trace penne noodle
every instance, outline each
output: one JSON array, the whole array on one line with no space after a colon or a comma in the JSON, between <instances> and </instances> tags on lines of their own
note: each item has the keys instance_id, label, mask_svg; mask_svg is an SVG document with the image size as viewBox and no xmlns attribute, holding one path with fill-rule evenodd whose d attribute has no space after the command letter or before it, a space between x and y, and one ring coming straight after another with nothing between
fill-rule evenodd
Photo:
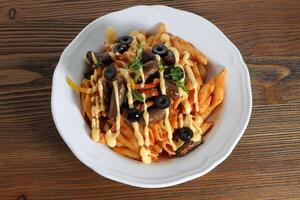
<instances>
[{"instance_id":1,"label":"penne noodle","mask_svg":"<svg viewBox=\"0 0 300 200\"><path fill-rule=\"evenodd\" d=\"M215 90L213 94L212 103L213 106L217 106L218 105L223 101L225 90L225 79L227 74L227 70L225 69L224 69L216 76L215 77L215 84L216 82Z\"/></svg>"},{"instance_id":2,"label":"penne noodle","mask_svg":"<svg viewBox=\"0 0 300 200\"><path fill-rule=\"evenodd\" d=\"M212 127L213 126L213 122L204 122L201 126L202 132L202 136L206 135L208 132Z\"/></svg>"},{"instance_id":3,"label":"penne noodle","mask_svg":"<svg viewBox=\"0 0 300 200\"><path fill-rule=\"evenodd\" d=\"M198 62L203 63L201 64L207 65L207 57L205 56L191 44L188 42L177 36L171 36L171 43L173 47L177 48L180 53L182 53L184 51L188 51L193 59Z\"/></svg>"},{"instance_id":4,"label":"penne noodle","mask_svg":"<svg viewBox=\"0 0 300 200\"><path fill-rule=\"evenodd\" d=\"M197 65L198 64L194 62L192 66L191 67L192 70L194 74L194 76L196 80L200 87L199 88L203 85L203 83L201 75L199 69Z\"/></svg>"},{"instance_id":5,"label":"penne noodle","mask_svg":"<svg viewBox=\"0 0 300 200\"><path fill-rule=\"evenodd\" d=\"M135 148L137 147L132 143L122 134L123 132L123 130L121 134L119 134L119 136L117 138L117 142L121 143L122 144L132 151L137 152L138 152L139 148Z\"/></svg>"},{"instance_id":6,"label":"penne noodle","mask_svg":"<svg viewBox=\"0 0 300 200\"><path fill-rule=\"evenodd\" d=\"M202 105L205 100L214 92L215 88L215 79L213 78L205 84L203 86L200 90L198 95L199 105Z\"/></svg>"},{"instance_id":7,"label":"penne noodle","mask_svg":"<svg viewBox=\"0 0 300 200\"><path fill-rule=\"evenodd\" d=\"M166 151L167 152L169 156L171 156L175 155L175 150L174 152L172 145L168 142L170 141L163 141L158 143L162 149Z\"/></svg>"},{"instance_id":8,"label":"penne noodle","mask_svg":"<svg viewBox=\"0 0 300 200\"><path fill-rule=\"evenodd\" d=\"M199 111L200 109L200 114L206 113L205 112L211 103L212 98L210 95L209 98L207 98L201 105L200 103L200 108Z\"/></svg>"},{"instance_id":9,"label":"penne noodle","mask_svg":"<svg viewBox=\"0 0 300 200\"><path fill-rule=\"evenodd\" d=\"M164 23L160 23L159 26L158 30L155 35L151 46L155 46L153 45L158 44L160 43L160 38L163 33L166 33L166 28Z\"/></svg>"},{"instance_id":10,"label":"penne noodle","mask_svg":"<svg viewBox=\"0 0 300 200\"><path fill-rule=\"evenodd\" d=\"M207 69L202 63L198 63L198 66L197 64L201 77L203 82L205 82L207 78Z\"/></svg>"},{"instance_id":11,"label":"penne noodle","mask_svg":"<svg viewBox=\"0 0 300 200\"><path fill-rule=\"evenodd\" d=\"M124 147L115 147L111 149L115 150L114 151L122 155L133 159L140 160L140 157L138 153L136 153L129 149Z\"/></svg>"}]
</instances>

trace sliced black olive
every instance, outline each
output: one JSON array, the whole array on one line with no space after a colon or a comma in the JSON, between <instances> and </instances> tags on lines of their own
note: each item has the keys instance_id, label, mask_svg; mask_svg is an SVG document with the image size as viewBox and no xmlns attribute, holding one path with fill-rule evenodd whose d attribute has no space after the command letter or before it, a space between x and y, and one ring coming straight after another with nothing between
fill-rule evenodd
<instances>
[{"instance_id":1,"label":"sliced black olive","mask_svg":"<svg viewBox=\"0 0 300 200\"><path fill-rule=\"evenodd\" d=\"M120 52L118 53L122 54L128 50L128 45L121 43L116 43L113 50L115 52L113 53Z\"/></svg>"},{"instance_id":2,"label":"sliced black olive","mask_svg":"<svg viewBox=\"0 0 300 200\"><path fill-rule=\"evenodd\" d=\"M104 75L105 79L109 80L113 78L114 76L115 78L116 72L116 67L114 65L110 65L110 66L105 67L104 71Z\"/></svg>"},{"instance_id":3,"label":"sliced black olive","mask_svg":"<svg viewBox=\"0 0 300 200\"><path fill-rule=\"evenodd\" d=\"M94 53L95 57L97 58L98 62L101 62L102 64L107 66L113 63L113 59L111 57L109 53Z\"/></svg>"},{"instance_id":4,"label":"sliced black olive","mask_svg":"<svg viewBox=\"0 0 300 200\"><path fill-rule=\"evenodd\" d=\"M123 44L128 45L132 43L133 39L131 36L124 36L120 37L117 41L117 43L119 43Z\"/></svg>"},{"instance_id":5,"label":"sliced black olive","mask_svg":"<svg viewBox=\"0 0 300 200\"><path fill-rule=\"evenodd\" d=\"M167 54L167 50L168 50L166 46L162 44L157 44L153 46L152 51L154 54L157 54L163 57L164 56Z\"/></svg>"},{"instance_id":6,"label":"sliced black olive","mask_svg":"<svg viewBox=\"0 0 300 200\"><path fill-rule=\"evenodd\" d=\"M180 67L167 67L164 71L164 78L174 81L178 81L182 79L184 76L184 72L182 68Z\"/></svg>"},{"instance_id":7,"label":"sliced black olive","mask_svg":"<svg viewBox=\"0 0 300 200\"><path fill-rule=\"evenodd\" d=\"M193 136L193 132L190 128L186 127L182 127L184 128L177 129L175 133L176 134L177 134L179 139L185 142L186 142L190 141Z\"/></svg>"},{"instance_id":8,"label":"sliced black olive","mask_svg":"<svg viewBox=\"0 0 300 200\"><path fill-rule=\"evenodd\" d=\"M176 63L176 59L174 54L171 50L167 50L167 51L166 55L162 58L164 64L170 66L174 65Z\"/></svg>"},{"instance_id":9,"label":"sliced black olive","mask_svg":"<svg viewBox=\"0 0 300 200\"><path fill-rule=\"evenodd\" d=\"M161 96L157 96L154 101L156 106L157 107L161 109L164 109L169 107L171 103L171 99L166 95L159 95Z\"/></svg>"},{"instance_id":10,"label":"sliced black olive","mask_svg":"<svg viewBox=\"0 0 300 200\"><path fill-rule=\"evenodd\" d=\"M155 54L154 55L151 51L147 50L143 50L141 56L141 61L143 64L148 62L149 61L154 60L156 59Z\"/></svg>"},{"instance_id":11,"label":"sliced black olive","mask_svg":"<svg viewBox=\"0 0 300 200\"><path fill-rule=\"evenodd\" d=\"M135 108L130 108L127 113L126 118L131 122L135 122L139 120L142 116L142 112Z\"/></svg>"}]
</instances>

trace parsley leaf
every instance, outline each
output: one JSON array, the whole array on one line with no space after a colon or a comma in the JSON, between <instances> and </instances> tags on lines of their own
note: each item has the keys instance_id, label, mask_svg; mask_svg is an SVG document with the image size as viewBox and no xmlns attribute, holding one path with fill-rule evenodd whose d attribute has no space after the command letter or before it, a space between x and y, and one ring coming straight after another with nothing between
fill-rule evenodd
<instances>
[{"instance_id":1,"label":"parsley leaf","mask_svg":"<svg viewBox=\"0 0 300 200\"><path fill-rule=\"evenodd\" d=\"M178 87L182 88L185 92L189 93L189 89L185 86L184 82L176 81L178 82L175 82Z\"/></svg>"},{"instance_id":2,"label":"parsley leaf","mask_svg":"<svg viewBox=\"0 0 300 200\"><path fill-rule=\"evenodd\" d=\"M133 98L134 102L136 100L141 102L145 102L144 101L143 95L137 90L135 89L131 91Z\"/></svg>"},{"instance_id":3,"label":"parsley leaf","mask_svg":"<svg viewBox=\"0 0 300 200\"><path fill-rule=\"evenodd\" d=\"M142 67L142 65L141 58L135 58L135 60L129 65L129 69L134 73L134 82L137 82L139 77L139 71Z\"/></svg>"},{"instance_id":4,"label":"parsley leaf","mask_svg":"<svg viewBox=\"0 0 300 200\"><path fill-rule=\"evenodd\" d=\"M141 58L135 58L135 59L129 66L130 69L134 71L139 70L142 66Z\"/></svg>"},{"instance_id":5,"label":"parsley leaf","mask_svg":"<svg viewBox=\"0 0 300 200\"><path fill-rule=\"evenodd\" d=\"M98 68L99 67L104 67L103 63L102 62L98 60L98 62L94 65Z\"/></svg>"}]
</instances>

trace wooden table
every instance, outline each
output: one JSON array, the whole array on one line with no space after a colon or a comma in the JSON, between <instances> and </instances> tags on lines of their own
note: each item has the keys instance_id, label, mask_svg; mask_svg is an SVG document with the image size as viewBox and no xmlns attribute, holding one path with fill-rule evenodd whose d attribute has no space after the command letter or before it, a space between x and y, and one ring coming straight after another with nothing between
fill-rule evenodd
<instances>
[{"instance_id":1,"label":"wooden table","mask_svg":"<svg viewBox=\"0 0 300 200\"><path fill-rule=\"evenodd\" d=\"M211 1L168 1L167 5L193 12L205 17L218 26L239 48L250 70L254 103L252 116L247 131L229 158L210 173L200 178L174 187L158 189L144 189L128 186L103 178L92 171L76 159L59 135L53 123L50 108L51 81L53 70L52 64L57 62L62 51L77 34L91 21L102 15L131 6L142 3L136 0L120 1L34 1L25 0L21 1L1 0L0 5L0 199L105 199L300 199L300 0L255 1L249 0L229 1L225 0ZM143 4L163 4L164 1L145 1Z\"/></svg>"}]
</instances>

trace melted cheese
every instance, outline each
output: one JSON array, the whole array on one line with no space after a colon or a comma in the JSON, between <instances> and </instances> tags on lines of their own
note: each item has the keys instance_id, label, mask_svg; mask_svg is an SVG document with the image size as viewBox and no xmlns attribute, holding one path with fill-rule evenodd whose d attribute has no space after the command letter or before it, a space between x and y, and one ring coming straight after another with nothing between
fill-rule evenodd
<instances>
[{"instance_id":1,"label":"melted cheese","mask_svg":"<svg viewBox=\"0 0 300 200\"><path fill-rule=\"evenodd\" d=\"M192 83L192 85L194 92L194 96L193 102L195 106L196 111L198 112L199 110L198 96L198 92L199 84L198 84L193 72L191 68L189 59L190 55L187 51L185 51L184 50L183 55L184 53L181 64L184 66L185 72L186 72L189 79ZM188 107L188 102L183 103ZM186 112L189 113L191 112Z\"/></svg>"},{"instance_id":2,"label":"melted cheese","mask_svg":"<svg viewBox=\"0 0 300 200\"><path fill-rule=\"evenodd\" d=\"M164 125L166 130L168 134L168 139L170 143L171 147L172 145L173 150L176 150L176 146L173 141L172 139L173 135L173 131L169 120L169 108L166 108L165 110L165 114ZM165 81L163 75L163 71L159 71L160 77L160 85L161 93L164 95L166 95L166 90Z\"/></svg>"},{"instance_id":3,"label":"melted cheese","mask_svg":"<svg viewBox=\"0 0 300 200\"><path fill-rule=\"evenodd\" d=\"M169 51L170 49L173 53L175 57L176 64L179 64L180 57L179 52L175 47L169 47Z\"/></svg>"},{"instance_id":4,"label":"melted cheese","mask_svg":"<svg viewBox=\"0 0 300 200\"><path fill-rule=\"evenodd\" d=\"M168 47L170 46L170 37L167 33L163 33L160 37L160 39L161 43Z\"/></svg>"},{"instance_id":5,"label":"melted cheese","mask_svg":"<svg viewBox=\"0 0 300 200\"><path fill-rule=\"evenodd\" d=\"M149 131L149 126L148 128L149 120L149 114L147 110L148 106L146 103L146 97L144 93L143 92L144 106L144 110L143 117L145 122L144 133L145 140L145 144L148 148L150 146Z\"/></svg>"},{"instance_id":6,"label":"melted cheese","mask_svg":"<svg viewBox=\"0 0 300 200\"><path fill-rule=\"evenodd\" d=\"M198 91L199 85L196 80L192 70L190 66L189 65L185 65L185 69L187 73L189 80L191 80L194 91L194 99L193 101L195 105L195 108L197 112L199 111L198 96Z\"/></svg>"},{"instance_id":7,"label":"melted cheese","mask_svg":"<svg viewBox=\"0 0 300 200\"><path fill-rule=\"evenodd\" d=\"M202 118L200 119L201 118L196 119L199 120L195 122L192 118L192 115L188 114L187 114L184 119L184 123L183 126L185 127L189 127L193 132L193 136L191 140L195 142L199 141L201 140L202 130L200 127L200 126L202 122ZM200 125L199 123L200 121Z\"/></svg>"},{"instance_id":8,"label":"melted cheese","mask_svg":"<svg viewBox=\"0 0 300 200\"><path fill-rule=\"evenodd\" d=\"M97 82L95 85L95 83L97 80L97 69L94 69L94 72L90 77L91 82L90 80L92 87L89 92L92 93L97 91Z\"/></svg>"},{"instance_id":9,"label":"melted cheese","mask_svg":"<svg viewBox=\"0 0 300 200\"><path fill-rule=\"evenodd\" d=\"M98 89L100 101L100 111L103 111L104 113L105 109L104 101L103 86L102 81L99 79L98 82Z\"/></svg>"},{"instance_id":10,"label":"melted cheese","mask_svg":"<svg viewBox=\"0 0 300 200\"><path fill-rule=\"evenodd\" d=\"M96 141L97 143L100 139L100 135L99 120L99 112L101 111L100 108L99 97L96 97L92 96L91 98L91 102L95 103L95 105L93 105L91 109L92 118L91 129L92 127L91 134L92 140ZM91 76L92 91L98 90L97 89L97 83L95 84L97 77L97 70L95 69L93 74Z\"/></svg>"},{"instance_id":11,"label":"melted cheese","mask_svg":"<svg viewBox=\"0 0 300 200\"><path fill-rule=\"evenodd\" d=\"M122 75L123 75L126 80L127 85L128 93L127 92L128 102L129 108L133 108L133 99L131 91L132 91L131 87L130 78L127 70L125 69L121 69L120 71ZM134 130L134 134L137 140L139 145L142 146L144 144L144 140L142 135L139 129L139 124L137 122L133 122L132 125Z\"/></svg>"},{"instance_id":12,"label":"melted cheese","mask_svg":"<svg viewBox=\"0 0 300 200\"><path fill-rule=\"evenodd\" d=\"M92 131L91 130L92 139L97 142L98 142L100 138L100 137L99 133L100 135L99 122L98 115L100 111L100 107L98 97L96 97L95 99L94 97L95 104L96 105L92 106L91 110L92 118L93 116L91 125ZM92 100L94 98L91 98L91 102Z\"/></svg>"},{"instance_id":13,"label":"melted cheese","mask_svg":"<svg viewBox=\"0 0 300 200\"><path fill-rule=\"evenodd\" d=\"M142 79L141 87L144 87L145 83L145 78L144 73L142 68L140 68L139 73Z\"/></svg>"},{"instance_id":14,"label":"melted cheese","mask_svg":"<svg viewBox=\"0 0 300 200\"><path fill-rule=\"evenodd\" d=\"M116 139L117 137L120 133L120 126L121 120L120 109L119 94L118 89L118 85L117 81L114 81L113 84L114 91L115 97L116 106L117 110L116 123L116 131L115 133L111 132L110 128L107 132L106 131L105 137L107 144L111 147L117 146L116 145Z\"/></svg>"},{"instance_id":15,"label":"melted cheese","mask_svg":"<svg viewBox=\"0 0 300 200\"><path fill-rule=\"evenodd\" d=\"M151 152L150 150L145 148L146 147L141 147L140 150L140 155L142 159L143 162L147 164L151 163L152 159L151 158Z\"/></svg>"}]
</instances>

